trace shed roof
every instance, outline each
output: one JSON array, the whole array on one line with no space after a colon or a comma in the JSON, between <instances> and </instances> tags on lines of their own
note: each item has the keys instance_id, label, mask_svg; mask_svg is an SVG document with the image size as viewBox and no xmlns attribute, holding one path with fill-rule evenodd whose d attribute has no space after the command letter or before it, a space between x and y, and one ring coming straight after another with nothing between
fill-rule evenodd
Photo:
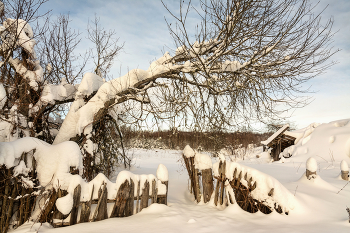
<instances>
[{"instance_id":1,"label":"shed roof","mask_svg":"<svg viewBox=\"0 0 350 233\"><path fill-rule=\"evenodd\" d=\"M267 146L270 147L271 147L279 141L281 141L282 144L290 144L291 140L292 141L294 142L296 138L293 137L285 134L283 133L289 129L289 124L287 124L285 125L272 135L266 140L265 141L261 141L262 144Z\"/></svg>"}]
</instances>

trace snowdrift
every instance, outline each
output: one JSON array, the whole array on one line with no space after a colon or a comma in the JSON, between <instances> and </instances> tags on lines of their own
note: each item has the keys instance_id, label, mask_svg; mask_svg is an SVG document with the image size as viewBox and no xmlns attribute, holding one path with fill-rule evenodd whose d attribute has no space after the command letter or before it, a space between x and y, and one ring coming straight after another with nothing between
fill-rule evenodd
<instances>
[{"instance_id":1,"label":"snowdrift","mask_svg":"<svg viewBox=\"0 0 350 233\"><path fill-rule=\"evenodd\" d=\"M339 162L343 160L350 162L350 119L345 119L322 124L312 123L307 127L302 129L290 132L285 132L285 134L295 137L295 145L286 148L280 155L280 157L288 157L288 154L292 155L291 160L303 162L310 157L314 157L319 162Z\"/></svg>"}]
</instances>

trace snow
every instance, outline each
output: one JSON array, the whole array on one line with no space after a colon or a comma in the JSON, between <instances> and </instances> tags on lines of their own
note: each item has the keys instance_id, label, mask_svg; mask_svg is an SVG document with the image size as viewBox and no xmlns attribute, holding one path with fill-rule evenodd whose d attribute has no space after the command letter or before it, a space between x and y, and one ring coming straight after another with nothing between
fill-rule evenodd
<instances>
[{"instance_id":1,"label":"snow","mask_svg":"<svg viewBox=\"0 0 350 233\"><path fill-rule=\"evenodd\" d=\"M262 202L266 205L273 209L277 202L282 208L283 212L289 212L295 208L296 202L294 196L279 182L274 178L255 169L233 162L226 162L226 171L225 175L229 181L239 178L239 175L242 171L242 177L240 181L242 184L248 187L248 185L253 186L256 181L256 187L251 193L253 198ZM217 177L219 175L217 161L214 172ZM273 195L269 196L268 194L273 187L274 190ZM237 170L235 178L233 177L235 169ZM252 177L252 183L248 184L248 179L249 181ZM246 175L247 179L243 179Z\"/></svg>"},{"instance_id":2,"label":"snow","mask_svg":"<svg viewBox=\"0 0 350 233\"><path fill-rule=\"evenodd\" d=\"M73 103L74 107L70 109L64 121L58 134L55 139L54 144L66 141L80 133L91 134L92 127L88 126L92 124L94 116L101 108L104 108L107 101L113 101L117 102L119 98L117 95L130 89L134 89L136 84L141 83L147 83L147 79L150 82L163 75L169 73L174 69L187 69L186 65L173 65L171 62L172 58L167 51L162 57L152 63L147 70L137 69L130 70L127 74L123 76L104 83L100 87L97 92L86 104L80 100L82 98L76 98L76 101ZM82 89L85 90L90 85L84 84Z\"/></svg>"},{"instance_id":3,"label":"snow","mask_svg":"<svg viewBox=\"0 0 350 233\"><path fill-rule=\"evenodd\" d=\"M13 176L15 177L19 175L19 174L23 174L23 175L27 176L30 169L26 167L26 166L23 160L21 161L20 161L19 165L16 166L13 171L14 175Z\"/></svg>"},{"instance_id":4,"label":"snow","mask_svg":"<svg viewBox=\"0 0 350 233\"><path fill-rule=\"evenodd\" d=\"M209 155L205 154L196 153L194 158L194 162L195 168L200 170L211 169L212 167L212 163L211 159Z\"/></svg>"},{"instance_id":5,"label":"snow","mask_svg":"<svg viewBox=\"0 0 350 233\"><path fill-rule=\"evenodd\" d=\"M266 140L265 141L261 141L261 142L263 145L267 145L280 134L284 131L289 127L289 124L287 124L285 125L272 135Z\"/></svg>"},{"instance_id":6,"label":"snow","mask_svg":"<svg viewBox=\"0 0 350 233\"><path fill-rule=\"evenodd\" d=\"M306 161L306 169L310 171L311 172L316 172L318 167L317 165L317 161L313 158L312 157L310 158Z\"/></svg>"},{"instance_id":7,"label":"snow","mask_svg":"<svg viewBox=\"0 0 350 233\"><path fill-rule=\"evenodd\" d=\"M73 206L73 195L69 193L65 196L57 199L56 204L57 209L63 214L65 215L69 214Z\"/></svg>"},{"instance_id":8,"label":"snow","mask_svg":"<svg viewBox=\"0 0 350 233\"><path fill-rule=\"evenodd\" d=\"M97 75L92 73L88 73L84 74L83 78L80 84L79 85L78 90L76 94L78 96L88 96L97 91L104 83L103 79Z\"/></svg>"},{"instance_id":9,"label":"snow","mask_svg":"<svg viewBox=\"0 0 350 233\"><path fill-rule=\"evenodd\" d=\"M227 207L215 207L213 203L203 204L197 204L188 190L188 173L180 162L182 158L182 151L168 150L158 150L131 149L128 153L133 156L133 166L130 172L136 175L153 173L160 162L166 166L169 172L169 179L168 206L157 204L153 204L133 216L124 218L112 218L97 222L90 222L62 228L52 228L46 222L39 228L40 224L26 223L13 232L19 233L30 232L50 233L97 232L111 233L116 231L121 232L149 232L156 233L167 232L171 233L186 232L267 232L271 233L284 232L316 232L320 233L337 232L348 232L350 228L346 206L350 207L350 185L344 186L348 182L338 179L339 173L339 166L329 169L324 169L330 164L321 159L317 178L309 181L304 175L307 156L303 157L303 163L292 162L290 157L285 163L268 163L262 158L256 158L255 154L247 155L246 159L239 162L242 169L249 169L264 173L264 180L268 176L277 180L294 198L294 209L290 211L288 215L281 215L274 211L268 215L258 212L253 214L244 211L236 204L231 204ZM339 165L340 161L335 157L335 164ZM217 162L218 158L212 158L213 162ZM115 172L117 176L121 172Z\"/></svg>"},{"instance_id":10,"label":"snow","mask_svg":"<svg viewBox=\"0 0 350 233\"><path fill-rule=\"evenodd\" d=\"M11 133L13 128L13 125L11 123L4 121L0 121L0 142L5 142L12 141L12 137Z\"/></svg>"},{"instance_id":11,"label":"snow","mask_svg":"<svg viewBox=\"0 0 350 233\"><path fill-rule=\"evenodd\" d=\"M350 160L350 128L349 119L345 119L343 120L335 121L321 124L317 123L311 123L308 127L298 130L290 132L285 132L285 134L290 135L297 138L294 145L285 149L281 155L285 155L288 153L292 156L286 160L290 162L305 162L306 158L313 157L318 163L322 162L326 162L332 165L332 162L346 160L349 164Z\"/></svg>"},{"instance_id":12,"label":"snow","mask_svg":"<svg viewBox=\"0 0 350 233\"><path fill-rule=\"evenodd\" d=\"M0 83L0 108L1 110L4 106L7 100L6 92L4 87L2 83Z\"/></svg>"},{"instance_id":13,"label":"snow","mask_svg":"<svg viewBox=\"0 0 350 233\"><path fill-rule=\"evenodd\" d=\"M244 66L238 61L232 61L226 60L223 64L222 71L225 72L233 72L238 70Z\"/></svg>"},{"instance_id":14,"label":"snow","mask_svg":"<svg viewBox=\"0 0 350 233\"><path fill-rule=\"evenodd\" d=\"M33 32L31 27L25 20L19 19L11 19L9 18L4 21L3 26L10 32L11 36L7 36L6 40L11 41L8 40L14 40L15 38L15 33L18 38L16 42L17 46L19 46L23 48L28 52L33 55L35 55L32 57L36 58L34 50L35 43L36 43L34 39L33 38ZM3 46L9 46L12 44L10 43L3 43Z\"/></svg>"},{"instance_id":15,"label":"snow","mask_svg":"<svg viewBox=\"0 0 350 233\"><path fill-rule=\"evenodd\" d=\"M37 163L37 168L38 178L42 186L46 186L60 176L69 172L70 166L74 166L82 170L82 160L79 146L75 142L69 141L58 144L53 146L36 138L26 137L10 142L0 142L0 165L4 165L8 168L16 166L16 172L24 171L26 169L22 163L19 163L19 159L23 153L27 153L35 149L34 157Z\"/></svg>"},{"instance_id":16,"label":"snow","mask_svg":"<svg viewBox=\"0 0 350 233\"><path fill-rule=\"evenodd\" d=\"M57 101L62 101L69 98L73 98L76 91L75 87L73 85L65 83L62 83L58 85L49 84L45 85L41 96L40 101L46 104L49 103L54 104L56 100Z\"/></svg>"},{"instance_id":17,"label":"snow","mask_svg":"<svg viewBox=\"0 0 350 233\"><path fill-rule=\"evenodd\" d=\"M161 164L158 165L157 174L156 172L157 177L160 181L164 181L162 182L168 181L169 177L167 167L166 169L165 165Z\"/></svg>"},{"instance_id":18,"label":"snow","mask_svg":"<svg viewBox=\"0 0 350 233\"><path fill-rule=\"evenodd\" d=\"M186 145L183 151L184 156L188 158L196 156L195 155L195 151L188 145Z\"/></svg>"},{"instance_id":19,"label":"snow","mask_svg":"<svg viewBox=\"0 0 350 233\"><path fill-rule=\"evenodd\" d=\"M136 186L140 180L140 193L144 187L146 180L150 185L149 194L152 195L152 181L155 180L158 191L157 195L165 194L167 190L165 185L152 174L143 174L139 175L125 170L118 173L115 183L109 180L106 176L101 173L97 175L94 179L89 182L85 182L79 175L63 174L57 178L57 183L54 183L55 187L60 187L60 188L68 191L68 195L61 198L59 198L59 202L56 202L56 206L62 213L67 214L69 213L72 207L73 203L73 196L74 190L78 184L81 186L81 194L80 201L85 202L90 200L92 195L92 199L98 199L98 193L99 189L104 182L107 187L107 198L111 200L116 198L119 189L122 184L126 181L130 182L133 181ZM167 171L166 167L162 164L161 169L164 173L162 178L165 178L165 171ZM134 190L134 196L137 197L137 187ZM93 194L92 192L93 186L94 187Z\"/></svg>"},{"instance_id":20,"label":"snow","mask_svg":"<svg viewBox=\"0 0 350 233\"><path fill-rule=\"evenodd\" d=\"M344 160L342 160L340 166L340 170L343 171L349 171L349 167L346 161Z\"/></svg>"},{"instance_id":21,"label":"snow","mask_svg":"<svg viewBox=\"0 0 350 233\"><path fill-rule=\"evenodd\" d=\"M34 70L32 71L27 69L18 58L14 59L10 57L9 60L9 61L15 69L18 74L29 81L29 85L35 90L38 90L38 82L41 82L43 79L43 70L41 66L40 65L40 61L38 60L35 61L33 65L34 65Z\"/></svg>"}]
</instances>

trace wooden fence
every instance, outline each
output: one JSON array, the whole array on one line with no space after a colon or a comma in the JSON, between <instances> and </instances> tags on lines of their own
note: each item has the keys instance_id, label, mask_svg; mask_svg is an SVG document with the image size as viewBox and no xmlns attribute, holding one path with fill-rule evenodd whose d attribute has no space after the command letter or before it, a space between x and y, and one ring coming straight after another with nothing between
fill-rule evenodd
<instances>
[{"instance_id":1,"label":"wooden fence","mask_svg":"<svg viewBox=\"0 0 350 233\"><path fill-rule=\"evenodd\" d=\"M59 227L73 225L78 223L100 221L108 218L119 217L127 217L137 213L143 209L154 203L163 204L167 204L167 194L168 180L161 183L166 186L166 193L160 195L158 194L157 181L154 179L150 182L146 180L142 188L139 180L136 184L132 179L129 180L125 180L123 184L120 186L115 199L108 199L108 192L107 185L104 181L99 188L97 199L92 199L94 190L94 185L92 191L91 196L89 201L82 202L80 201L81 191L81 186L79 185L75 188L73 196L73 207L69 216L61 214L53 204L55 203L58 198L63 197L66 191L62 190L54 191L46 198L49 200L48 205L41 216L40 222L50 222L55 227ZM113 205L112 210L108 212L108 205ZM48 214L53 211L52 215Z\"/></svg>"},{"instance_id":2,"label":"wooden fence","mask_svg":"<svg viewBox=\"0 0 350 233\"><path fill-rule=\"evenodd\" d=\"M252 197L251 193L257 186L257 182L251 177L248 178L248 174L235 169L231 180L226 177L226 161L220 161L219 163L217 176L214 176L212 168L201 170L195 168L194 157L187 157L183 155L185 165L188 172L190 185L189 186L190 192L193 193L195 200L199 202L203 199L204 203L208 203L211 199L213 192L214 194L214 205L225 205L237 203L243 210L253 213L257 212L259 210L263 213L268 214L272 212L271 207L266 206L263 202L257 200ZM277 203L275 203L275 210L279 213L283 213L281 206ZM274 188L271 188L269 192L265 195L271 197L274 193ZM284 213L288 215L288 212Z\"/></svg>"},{"instance_id":3,"label":"wooden fence","mask_svg":"<svg viewBox=\"0 0 350 233\"><path fill-rule=\"evenodd\" d=\"M142 185L139 181L135 183L132 179L127 179L120 185L115 199L108 199L108 191L106 182L102 182L99 188L93 186L89 201L81 202L81 186L77 185L74 190L73 197L73 205L69 214L65 215L58 210L55 204L58 199L67 195L68 191L54 188L47 190L40 186L34 169L27 175L19 174L15 174L14 168L8 168L4 165L0 167L0 233L5 233L11 228L15 228L28 221L37 207L36 203L45 203L40 208L40 213L35 221L51 223L55 227L59 227L73 225L79 223L94 221L99 221L107 218L116 217L126 217L137 213L143 209L148 207L151 203L167 204L168 185L168 181L161 181L154 177L154 180L146 180ZM93 199L94 188L98 188L98 198ZM77 170L71 169L71 173L76 174ZM161 185L162 192L158 192ZM107 208L112 204L114 208Z\"/></svg>"},{"instance_id":4,"label":"wooden fence","mask_svg":"<svg viewBox=\"0 0 350 233\"><path fill-rule=\"evenodd\" d=\"M27 176L20 174L16 176L14 174L14 168L8 168L3 164L0 168L0 232L3 233L7 232L11 224L11 220L14 214L17 220L16 223L12 224L17 226L21 225L29 219L31 215L37 196L40 192L38 188L38 184L37 175L34 170L30 172ZM35 161L33 161L33 165L35 168Z\"/></svg>"}]
</instances>

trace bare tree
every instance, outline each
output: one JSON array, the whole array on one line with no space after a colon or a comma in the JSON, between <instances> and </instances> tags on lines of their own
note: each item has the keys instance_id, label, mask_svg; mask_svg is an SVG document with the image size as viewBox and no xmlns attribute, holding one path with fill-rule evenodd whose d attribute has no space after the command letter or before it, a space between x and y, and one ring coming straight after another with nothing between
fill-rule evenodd
<instances>
[{"instance_id":1,"label":"bare tree","mask_svg":"<svg viewBox=\"0 0 350 233\"><path fill-rule=\"evenodd\" d=\"M255 119L262 121L267 117L277 116L287 108L301 106L307 101L298 95L307 91L301 87L305 82L331 66L333 62L325 63L334 52L329 46L332 36L331 30L332 22L331 18L325 25L320 25L320 16L312 13L313 7L307 0L297 1L293 0L285 1L272 0L260 1L213 1L201 3L202 11L196 10L202 19L196 35L190 35L185 23L192 5L188 4L183 10L184 4L180 3L180 16L172 15L177 22L174 27L169 23L169 29L178 47L173 57L168 53L151 64L148 70L134 69L121 77L110 81L101 86L95 95L78 111L69 113L66 119L75 117L74 127L62 125L61 131L55 139L55 143L69 139L77 135L88 135L93 124L106 114L110 108L124 102L134 101L133 111L129 112L136 121L146 119L149 114L158 119L176 116L185 118L189 124L205 128L224 128L251 121ZM125 108L121 108L121 112L126 113ZM82 118L80 111L86 113Z\"/></svg>"},{"instance_id":2,"label":"bare tree","mask_svg":"<svg viewBox=\"0 0 350 233\"><path fill-rule=\"evenodd\" d=\"M22 77L28 87L26 91L36 98L28 104L18 104L28 107L28 115L23 115L40 126L41 113L46 109L69 101L73 101L69 111L55 139L54 144L69 140L78 142L91 159L95 159L93 154L101 150L95 138L96 134L104 137L100 131L106 128L100 124L106 119L117 126L123 123L146 125L171 120L174 129L178 124L200 130L213 129L222 130L256 120L262 121L279 116L284 110L305 105L308 99L301 96L309 90L303 86L307 81L323 72L334 63L326 61L337 51L330 48L332 35L331 29L332 23L331 19L322 26L320 14L313 14L314 6L306 0L211 0L200 4L200 9L192 7L191 2L187 4L180 0L180 15L172 14L175 23L167 22L177 48L171 54L167 52L160 58L152 62L148 70L134 69L121 77L105 82L100 75L105 76L120 48L114 39L115 32L106 32L98 27L99 21L95 19L95 31L90 29L90 38L96 44L95 63L95 74L86 73L78 87L68 83L52 84L43 84L43 76L36 72L41 68L40 64L29 59L31 66L26 66L28 59L9 60L13 74ZM188 28L187 19L191 12L199 15L201 21L195 29ZM2 107L2 111L9 112L8 100ZM28 43L22 43L19 47L24 50ZM35 53L31 52L26 56L30 57ZM4 24L7 31L11 28ZM41 132L39 126L36 135ZM6 87L7 94L10 89Z\"/></svg>"},{"instance_id":3,"label":"bare tree","mask_svg":"<svg viewBox=\"0 0 350 233\"><path fill-rule=\"evenodd\" d=\"M90 21L87 29L88 35L88 39L94 44L94 48L91 49L93 61L95 66L94 73L100 76L106 78L108 73L120 51L122 50L124 44L120 45L118 44L119 38L116 37L116 31L112 30L106 31L100 24L100 19L95 15L94 20Z\"/></svg>"},{"instance_id":4,"label":"bare tree","mask_svg":"<svg viewBox=\"0 0 350 233\"><path fill-rule=\"evenodd\" d=\"M62 80L70 84L74 84L82 77L87 61L89 57L87 52L82 55L74 53L79 43L81 42L80 33L70 28L69 24L70 22L69 15L59 15L56 20L50 23L50 26L46 32L42 37L39 45L40 59L42 66L46 67L44 74L44 80L49 83L58 84L62 82Z\"/></svg>"}]
</instances>

